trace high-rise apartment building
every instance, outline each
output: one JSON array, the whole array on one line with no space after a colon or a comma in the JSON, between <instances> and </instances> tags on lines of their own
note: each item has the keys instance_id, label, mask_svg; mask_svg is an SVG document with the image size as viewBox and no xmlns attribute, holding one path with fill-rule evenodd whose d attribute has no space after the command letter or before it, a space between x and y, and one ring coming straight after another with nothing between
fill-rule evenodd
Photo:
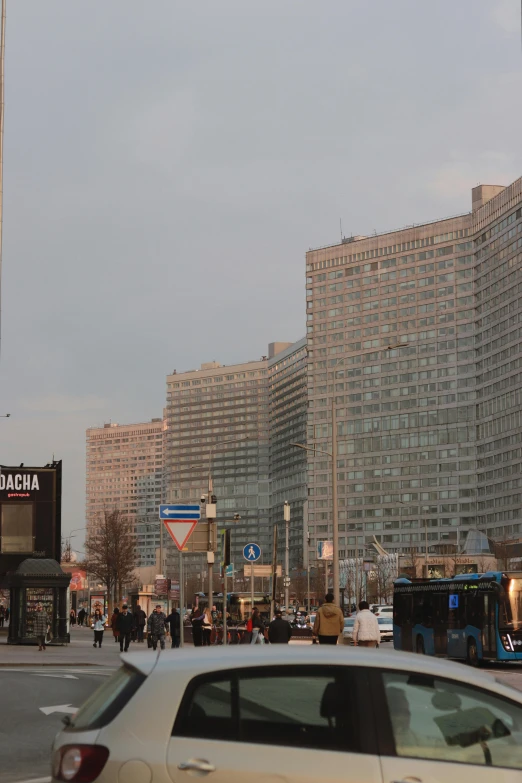
<instances>
[{"instance_id":1,"label":"high-rise apartment building","mask_svg":"<svg viewBox=\"0 0 522 783\"><path fill-rule=\"evenodd\" d=\"M156 564L156 551L159 546L159 531L158 507L162 500L163 474L163 450L164 424L162 419L158 418L144 423L120 425L111 423L99 428L89 428L86 433L87 460L86 507L87 526L91 526L104 511L118 510L133 524L136 537L137 566L148 566Z\"/></svg>"},{"instance_id":2,"label":"high-rise apartment building","mask_svg":"<svg viewBox=\"0 0 522 783\"><path fill-rule=\"evenodd\" d=\"M500 539L521 534L522 494L521 396L518 391L522 346L522 179L508 187L482 186L473 189L471 213L370 237L358 237L307 253L307 307L309 402L308 443L325 448L331 437L331 400L335 401L338 442L338 495L341 557L353 557L356 546L376 535L384 546L394 551L423 550L426 532L429 544L462 538L475 526ZM331 493L328 458L309 455L309 519L314 541L331 537Z\"/></svg>"},{"instance_id":3,"label":"high-rise apartment building","mask_svg":"<svg viewBox=\"0 0 522 783\"><path fill-rule=\"evenodd\" d=\"M522 533L522 239L522 178L506 188L474 188L473 226L475 250L476 354L477 434L477 525L490 536L503 540L520 537Z\"/></svg>"},{"instance_id":4,"label":"high-rise apartment building","mask_svg":"<svg viewBox=\"0 0 522 783\"><path fill-rule=\"evenodd\" d=\"M165 469L166 491L170 502L199 502L201 495L207 492L209 472L213 482L213 491L217 498L217 529L233 524L232 545L234 565L239 570L243 565L242 548L249 542L259 543L263 551L263 561L268 562L270 543L269 517L270 503L269 468L269 393L267 356L260 360L223 367L217 362L202 364L200 369L179 373L175 372L167 377ZM203 555L186 555L185 562L188 571L203 573L207 567ZM177 559L169 550L168 573L174 573L177 567ZM241 519L233 523L234 514L239 514Z\"/></svg>"},{"instance_id":5,"label":"high-rise apartment building","mask_svg":"<svg viewBox=\"0 0 522 783\"><path fill-rule=\"evenodd\" d=\"M307 499L307 452L292 444L306 444L307 410L307 342L304 338L293 344L270 344L269 352L270 448L270 474L271 498L270 517L271 525L278 523L278 560L284 563L285 527L283 510L285 501L290 502L291 514L289 529L289 558L290 570L303 566L304 524L303 516L304 506Z\"/></svg>"},{"instance_id":6,"label":"high-rise apartment building","mask_svg":"<svg viewBox=\"0 0 522 783\"><path fill-rule=\"evenodd\" d=\"M356 544L375 535L390 549L399 551L423 546L425 525L429 542L455 538L457 529L464 530L475 524L475 378L472 213L370 237L359 237L307 253L307 310L309 415L308 422L308 443L327 450L331 435L331 400L335 402L338 439L338 497L341 558L354 556ZM313 549L317 540L332 538L330 464L327 456L309 454L309 518Z\"/></svg>"}]
</instances>

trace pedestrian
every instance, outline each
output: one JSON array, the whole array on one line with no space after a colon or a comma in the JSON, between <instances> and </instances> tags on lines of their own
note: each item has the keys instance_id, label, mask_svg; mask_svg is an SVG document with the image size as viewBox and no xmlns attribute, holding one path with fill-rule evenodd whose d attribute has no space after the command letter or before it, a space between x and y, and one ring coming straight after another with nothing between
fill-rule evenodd
<instances>
[{"instance_id":1,"label":"pedestrian","mask_svg":"<svg viewBox=\"0 0 522 783\"><path fill-rule=\"evenodd\" d=\"M128 608L128 606L125 602L122 607L122 611L118 614L117 623L117 627L119 634L120 652L127 652L129 648L132 631L134 624L134 619Z\"/></svg>"},{"instance_id":2,"label":"pedestrian","mask_svg":"<svg viewBox=\"0 0 522 783\"><path fill-rule=\"evenodd\" d=\"M194 646L202 646L203 642L202 614L199 608L195 607L192 611L191 615L192 631Z\"/></svg>"},{"instance_id":3,"label":"pedestrian","mask_svg":"<svg viewBox=\"0 0 522 783\"><path fill-rule=\"evenodd\" d=\"M70 626L72 627L76 625L76 614L74 609L71 609L70 614Z\"/></svg>"},{"instance_id":4,"label":"pedestrian","mask_svg":"<svg viewBox=\"0 0 522 783\"><path fill-rule=\"evenodd\" d=\"M118 620L118 616L120 611L118 607L115 607L113 613L111 620L111 626L113 633L115 643L119 643L119 632L117 620Z\"/></svg>"},{"instance_id":5,"label":"pedestrian","mask_svg":"<svg viewBox=\"0 0 522 783\"><path fill-rule=\"evenodd\" d=\"M2 604L2 606L0 606L0 628L2 628L4 627L5 615L5 608Z\"/></svg>"},{"instance_id":6,"label":"pedestrian","mask_svg":"<svg viewBox=\"0 0 522 783\"><path fill-rule=\"evenodd\" d=\"M161 605L157 605L149 617L147 626L148 628L148 633L151 634L153 650L156 650L158 641L160 642L160 649L165 650L165 641L166 629L165 625L166 621L166 617L162 610Z\"/></svg>"},{"instance_id":7,"label":"pedestrian","mask_svg":"<svg viewBox=\"0 0 522 783\"><path fill-rule=\"evenodd\" d=\"M202 624L203 646L210 646L211 641L212 625L213 625L212 618L212 614L210 609L206 607L203 612L202 619Z\"/></svg>"},{"instance_id":8,"label":"pedestrian","mask_svg":"<svg viewBox=\"0 0 522 783\"><path fill-rule=\"evenodd\" d=\"M265 640L264 637L264 624L259 611L258 607L254 607L251 618L252 624L252 631L251 644L263 644Z\"/></svg>"},{"instance_id":9,"label":"pedestrian","mask_svg":"<svg viewBox=\"0 0 522 783\"><path fill-rule=\"evenodd\" d=\"M275 619L269 624L268 631L268 639L271 644L288 644L292 635L292 631L290 623L282 618L282 613L280 609L275 612Z\"/></svg>"},{"instance_id":10,"label":"pedestrian","mask_svg":"<svg viewBox=\"0 0 522 783\"><path fill-rule=\"evenodd\" d=\"M39 647L39 651L46 650L46 636L49 629L51 620L48 615L43 609L42 604L38 603L36 607L36 611L34 619L34 632L38 642Z\"/></svg>"},{"instance_id":11,"label":"pedestrian","mask_svg":"<svg viewBox=\"0 0 522 783\"><path fill-rule=\"evenodd\" d=\"M314 634L319 638L319 644L337 645L339 635L343 632L344 624L344 618L341 609L333 604L334 596L331 592L325 595L325 602L321 608L317 611L314 626Z\"/></svg>"},{"instance_id":12,"label":"pedestrian","mask_svg":"<svg viewBox=\"0 0 522 783\"><path fill-rule=\"evenodd\" d=\"M100 649L102 646L103 636L105 625L107 619L105 615L98 609L96 609L93 618L92 625L94 632L94 640L93 647L96 648L97 644Z\"/></svg>"},{"instance_id":13,"label":"pedestrian","mask_svg":"<svg viewBox=\"0 0 522 783\"><path fill-rule=\"evenodd\" d=\"M180 615L177 610L173 609L170 615L166 618L165 622L169 625L170 629L171 639L171 648L180 648L180 638L181 626Z\"/></svg>"},{"instance_id":14,"label":"pedestrian","mask_svg":"<svg viewBox=\"0 0 522 783\"><path fill-rule=\"evenodd\" d=\"M8 606L5 611L5 621L8 625L9 621L10 613L10 609Z\"/></svg>"},{"instance_id":15,"label":"pedestrian","mask_svg":"<svg viewBox=\"0 0 522 783\"><path fill-rule=\"evenodd\" d=\"M355 646L359 646L375 648L379 646L380 640L380 633L378 620L374 613L370 611L368 602L362 600L359 604L359 611L356 617L353 629L353 642Z\"/></svg>"},{"instance_id":16,"label":"pedestrian","mask_svg":"<svg viewBox=\"0 0 522 783\"><path fill-rule=\"evenodd\" d=\"M82 607L79 612L78 615L78 624L79 626L83 626L84 621L86 613L85 609L86 608Z\"/></svg>"},{"instance_id":17,"label":"pedestrian","mask_svg":"<svg viewBox=\"0 0 522 783\"><path fill-rule=\"evenodd\" d=\"M147 620L146 614L144 610L142 610L140 605L138 604L134 613L134 620L137 633L137 643L144 643L144 630Z\"/></svg>"}]
</instances>

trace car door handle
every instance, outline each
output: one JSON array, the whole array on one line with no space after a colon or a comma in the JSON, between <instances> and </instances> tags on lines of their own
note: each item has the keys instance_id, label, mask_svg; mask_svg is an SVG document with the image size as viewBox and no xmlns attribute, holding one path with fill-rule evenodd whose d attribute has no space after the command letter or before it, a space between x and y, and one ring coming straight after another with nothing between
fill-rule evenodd
<instances>
[{"instance_id":1,"label":"car door handle","mask_svg":"<svg viewBox=\"0 0 522 783\"><path fill-rule=\"evenodd\" d=\"M185 762L183 762L178 765L178 769L184 771L194 771L206 774L208 774L216 771L216 767L208 762L209 761L199 759L195 759Z\"/></svg>"}]
</instances>

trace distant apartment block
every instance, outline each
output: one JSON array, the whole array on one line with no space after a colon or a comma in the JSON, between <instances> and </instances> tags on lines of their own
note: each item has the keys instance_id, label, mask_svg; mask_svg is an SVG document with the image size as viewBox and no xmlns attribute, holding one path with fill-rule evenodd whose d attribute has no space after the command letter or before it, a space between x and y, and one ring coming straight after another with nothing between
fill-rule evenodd
<instances>
[{"instance_id":1,"label":"distant apartment block","mask_svg":"<svg viewBox=\"0 0 522 783\"><path fill-rule=\"evenodd\" d=\"M326 450L331 437L331 399L335 401L339 451L337 466L341 557L353 557L356 543L376 535L386 548L400 552L422 547L426 530L430 544L456 540L475 526L498 538L517 537L522 531L522 465L520 372L522 333L522 179L509 187L483 186L473 189L471 213L369 237L357 237L307 253L308 443ZM331 537L331 491L328 458L308 454L309 508L312 559L317 541Z\"/></svg>"},{"instance_id":2,"label":"distant apartment block","mask_svg":"<svg viewBox=\"0 0 522 783\"><path fill-rule=\"evenodd\" d=\"M296 443L306 445L307 421L307 340L304 338L293 344L270 344L268 366L269 374L270 432L270 471L271 493L270 522L278 524L278 537L279 561L284 562L285 528L283 509L285 501L290 502L291 516L289 531L289 556L290 570L303 566L304 558L303 549L305 532L303 515L307 494L307 452L292 445Z\"/></svg>"},{"instance_id":3,"label":"distant apartment block","mask_svg":"<svg viewBox=\"0 0 522 783\"><path fill-rule=\"evenodd\" d=\"M87 462L86 513L87 526L94 525L99 515L106 511L119 510L133 525L136 537L137 553L137 566L148 566L156 564L156 550L159 546L159 532L158 507L162 500L163 472L163 448L164 426L162 419L158 418L144 423L119 425L111 423L99 428L89 428L86 433Z\"/></svg>"}]
</instances>

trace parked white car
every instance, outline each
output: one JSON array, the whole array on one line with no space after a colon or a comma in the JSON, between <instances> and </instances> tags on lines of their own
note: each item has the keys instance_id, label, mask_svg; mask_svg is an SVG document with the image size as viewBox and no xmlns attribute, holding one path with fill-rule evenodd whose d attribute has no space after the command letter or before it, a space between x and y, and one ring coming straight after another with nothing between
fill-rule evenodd
<instances>
[{"instance_id":1,"label":"parked white car","mask_svg":"<svg viewBox=\"0 0 522 783\"><path fill-rule=\"evenodd\" d=\"M498 683L491 677L453 662L409 654L323 646L291 647L279 645L166 651L157 655L134 653L123 656L123 666L89 698L53 742L52 781L186 783L197 777L207 777L211 783L258 783L278 780L290 783L383 783L418 780L427 783L520 783L522 766L522 693Z\"/></svg>"},{"instance_id":2,"label":"parked white car","mask_svg":"<svg viewBox=\"0 0 522 783\"><path fill-rule=\"evenodd\" d=\"M375 612L377 617L388 617L393 618L393 605L380 605Z\"/></svg>"},{"instance_id":3,"label":"parked white car","mask_svg":"<svg viewBox=\"0 0 522 783\"><path fill-rule=\"evenodd\" d=\"M383 616L377 616L379 627L381 643L387 641L393 641L393 622L391 617Z\"/></svg>"}]
</instances>

